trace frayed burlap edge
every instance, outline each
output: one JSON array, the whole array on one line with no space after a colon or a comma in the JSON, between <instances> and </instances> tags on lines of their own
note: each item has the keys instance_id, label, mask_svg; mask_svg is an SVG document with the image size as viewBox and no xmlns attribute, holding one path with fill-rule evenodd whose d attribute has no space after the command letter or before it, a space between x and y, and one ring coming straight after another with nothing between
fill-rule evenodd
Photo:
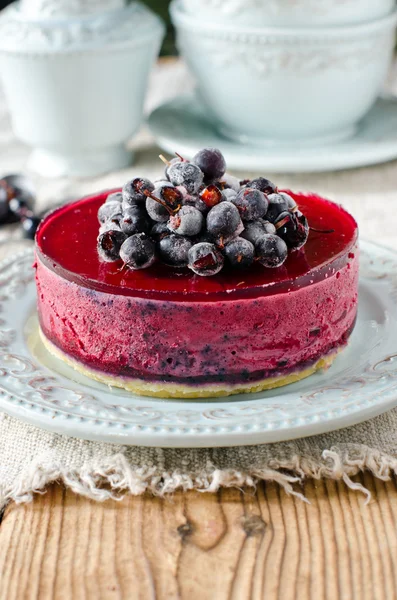
<instances>
[{"instance_id":1,"label":"frayed burlap edge","mask_svg":"<svg viewBox=\"0 0 397 600\"><path fill-rule=\"evenodd\" d=\"M221 487L254 488L261 481L278 483L286 492L308 502L303 493L299 489L305 478L342 480L350 489L362 492L366 497L366 503L370 501L372 493L361 484L350 479L359 472L368 471L381 480L387 481L397 473L397 458L365 446L353 445L351 453L347 445L343 450L332 448L323 452L321 461L302 459L297 456L285 461L271 461L272 465L246 472L231 469L225 470L215 469L211 472L205 472L189 475L177 470L160 473L156 467L132 467L121 453L100 462L93 461L82 466L78 471L66 471L56 464L45 469L38 463L32 463L28 471L21 474L10 488L0 488L0 510L4 509L8 502L13 501L17 503L31 502L35 493L45 493L46 486L55 482L62 483L76 493L96 501L115 500L122 500L125 494L138 495L148 492L156 496L162 497L180 490L186 491L194 489L201 492L217 492Z\"/></svg>"}]
</instances>

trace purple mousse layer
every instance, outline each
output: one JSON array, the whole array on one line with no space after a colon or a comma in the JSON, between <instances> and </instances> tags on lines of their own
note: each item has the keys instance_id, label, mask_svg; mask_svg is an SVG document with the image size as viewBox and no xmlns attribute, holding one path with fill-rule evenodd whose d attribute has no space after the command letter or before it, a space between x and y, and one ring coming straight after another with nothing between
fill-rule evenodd
<instances>
[{"instance_id":1,"label":"purple mousse layer","mask_svg":"<svg viewBox=\"0 0 397 600\"><path fill-rule=\"evenodd\" d=\"M182 382L188 385L222 382L235 383L254 381L303 369L346 343L356 318L358 279L358 254L355 247L343 267L337 271L331 268L323 279L305 287L288 292L247 299L199 301L179 301L137 298L87 288L65 278L46 266L38 255L36 275L40 324L45 336L62 351L84 365L109 375L155 381Z\"/></svg>"}]
</instances>

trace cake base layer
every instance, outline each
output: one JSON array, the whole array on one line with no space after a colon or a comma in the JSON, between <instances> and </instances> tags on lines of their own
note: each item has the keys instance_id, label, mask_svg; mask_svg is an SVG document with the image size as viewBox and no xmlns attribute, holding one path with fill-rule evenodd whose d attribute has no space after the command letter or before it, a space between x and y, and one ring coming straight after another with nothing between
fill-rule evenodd
<instances>
[{"instance_id":1,"label":"cake base layer","mask_svg":"<svg viewBox=\"0 0 397 600\"><path fill-rule=\"evenodd\" d=\"M295 383L308 377L318 371L328 369L341 349L321 358L311 366L282 376L267 378L261 381L253 383L230 385L225 383L195 386L184 385L180 383L144 381L145 380L116 377L99 372L84 365L67 355L54 345L44 334L40 328L40 337L45 347L52 355L61 360L81 374L107 386L120 388L138 395L171 399L189 399L223 397L239 394L260 392L273 389Z\"/></svg>"}]
</instances>

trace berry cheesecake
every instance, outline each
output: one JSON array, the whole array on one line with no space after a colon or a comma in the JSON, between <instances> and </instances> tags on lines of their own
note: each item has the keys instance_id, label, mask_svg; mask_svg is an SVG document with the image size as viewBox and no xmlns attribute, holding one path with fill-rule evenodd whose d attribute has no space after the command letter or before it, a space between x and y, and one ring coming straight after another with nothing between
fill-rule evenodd
<instances>
[{"instance_id":1,"label":"berry cheesecake","mask_svg":"<svg viewBox=\"0 0 397 600\"><path fill-rule=\"evenodd\" d=\"M44 219L36 235L36 278L41 336L48 350L83 374L105 384L140 394L168 398L192 398L222 396L269 389L298 381L330 365L339 351L345 347L356 322L358 295L358 232L356 222L341 206L311 194L282 193L265 177L241 182L226 173L223 157L218 150L204 149L190 163L179 156L167 163L165 179L154 183L137 177L122 189L96 194L55 210Z\"/></svg>"}]
</instances>

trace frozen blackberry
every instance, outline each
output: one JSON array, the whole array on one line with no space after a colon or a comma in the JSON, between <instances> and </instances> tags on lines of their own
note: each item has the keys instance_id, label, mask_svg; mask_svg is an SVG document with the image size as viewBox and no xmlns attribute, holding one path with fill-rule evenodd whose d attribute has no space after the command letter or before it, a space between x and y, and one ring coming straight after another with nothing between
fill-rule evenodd
<instances>
[{"instance_id":1,"label":"frozen blackberry","mask_svg":"<svg viewBox=\"0 0 397 600\"><path fill-rule=\"evenodd\" d=\"M107 231L121 231L121 227L120 224L112 222L113 221L108 221L101 225L99 229L99 234L103 233Z\"/></svg>"},{"instance_id":2,"label":"frozen blackberry","mask_svg":"<svg viewBox=\"0 0 397 600\"><path fill-rule=\"evenodd\" d=\"M247 183L247 187L253 188L259 190L267 195L272 194L277 192L277 187L269 180L265 178L261 177L259 177Z\"/></svg>"},{"instance_id":3,"label":"frozen blackberry","mask_svg":"<svg viewBox=\"0 0 397 600\"><path fill-rule=\"evenodd\" d=\"M136 233L144 232L148 234L151 228L151 223L147 213L145 209L141 208L136 205L133 205L123 212L123 217L120 223L121 230L127 235L130 236Z\"/></svg>"},{"instance_id":4,"label":"frozen blackberry","mask_svg":"<svg viewBox=\"0 0 397 600\"><path fill-rule=\"evenodd\" d=\"M203 182L204 176L199 167L194 164L187 162L182 162L180 161L168 167L167 171L167 175L171 183L175 186L184 186L189 194L196 194Z\"/></svg>"},{"instance_id":5,"label":"frozen blackberry","mask_svg":"<svg viewBox=\"0 0 397 600\"><path fill-rule=\"evenodd\" d=\"M153 183L149 180L145 178L139 178L139 177L130 181L125 184L122 191L123 199L126 203L131 205L136 204L141 204L145 203L148 194L154 191L155 187Z\"/></svg>"},{"instance_id":6,"label":"frozen blackberry","mask_svg":"<svg viewBox=\"0 0 397 600\"><path fill-rule=\"evenodd\" d=\"M230 189L234 190L237 194L240 190L240 183L239 179L227 173L225 173L221 178L221 179L219 183L221 186L223 190Z\"/></svg>"},{"instance_id":7,"label":"frozen blackberry","mask_svg":"<svg viewBox=\"0 0 397 600\"><path fill-rule=\"evenodd\" d=\"M151 198L155 200L166 208L170 214L176 213L181 207L183 202L183 196L181 192L178 188L171 185L164 185L156 188L153 192L148 195Z\"/></svg>"},{"instance_id":8,"label":"frozen blackberry","mask_svg":"<svg viewBox=\"0 0 397 600\"><path fill-rule=\"evenodd\" d=\"M271 223L262 219L258 219L260 220L245 223L245 227L243 232L241 233L241 237L251 242L255 246L261 237L266 234L275 234L276 230L275 226Z\"/></svg>"},{"instance_id":9,"label":"frozen blackberry","mask_svg":"<svg viewBox=\"0 0 397 600\"><path fill-rule=\"evenodd\" d=\"M204 242L193 245L189 251L188 256L189 261L188 266L195 274L202 276L211 276L220 272L224 264L224 259L222 254L215 245L207 242Z\"/></svg>"},{"instance_id":10,"label":"frozen blackberry","mask_svg":"<svg viewBox=\"0 0 397 600\"><path fill-rule=\"evenodd\" d=\"M247 268L252 265L255 255L255 250L253 244L249 241L241 237L237 237L226 245L224 252L225 252L226 257L231 265L236 268Z\"/></svg>"},{"instance_id":11,"label":"frozen blackberry","mask_svg":"<svg viewBox=\"0 0 397 600\"><path fill-rule=\"evenodd\" d=\"M127 238L122 245L120 249L120 257L128 267L134 270L138 270L147 268L151 266L155 260L155 245L145 233L139 233Z\"/></svg>"},{"instance_id":12,"label":"frozen blackberry","mask_svg":"<svg viewBox=\"0 0 397 600\"><path fill-rule=\"evenodd\" d=\"M296 201L292 198L292 196L285 192L278 192L279 195L283 197L287 204L288 208L289 211L293 212L297 210L298 208Z\"/></svg>"},{"instance_id":13,"label":"frozen blackberry","mask_svg":"<svg viewBox=\"0 0 397 600\"><path fill-rule=\"evenodd\" d=\"M176 164L183 162L190 162L180 157L182 156L176 156L167 161L164 156L160 155L160 159L165 163L166 163L165 172L166 179L169 180L169 169Z\"/></svg>"},{"instance_id":14,"label":"frozen blackberry","mask_svg":"<svg viewBox=\"0 0 397 600\"><path fill-rule=\"evenodd\" d=\"M307 219L300 211L296 210L295 212L285 212L280 214L275 224L277 234L286 244L290 250L298 250L303 247L307 240L309 235L309 227Z\"/></svg>"},{"instance_id":15,"label":"frozen blackberry","mask_svg":"<svg viewBox=\"0 0 397 600\"><path fill-rule=\"evenodd\" d=\"M117 201L109 201L101 205L98 211L98 222L102 225L107 221L111 220L120 215L121 218L121 204Z\"/></svg>"},{"instance_id":16,"label":"frozen blackberry","mask_svg":"<svg viewBox=\"0 0 397 600\"><path fill-rule=\"evenodd\" d=\"M251 188L245 188L240 191L232 201L239 211L241 218L245 221L254 221L263 217L266 213L268 206L268 201L266 195L259 190Z\"/></svg>"},{"instance_id":17,"label":"frozen blackberry","mask_svg":"<svg viewBox=\"0 0 397 600\"><path fill-rule=\"evenodd\" d=\"M168 210L161 204L156 200L150 197L148 197L145 204L147 213L152 220L158 222L167 222L170 215Z\"/></svg>"},{"instance_id":18,"label":"frozen blackberry","mask_svg":"<svg viewBox=\"0 0 397 600\"><path fill-rule=\"evenodd\" d=\"M282 265L288 257L288 249L286 244L279 236L271 234L266 234L258 241L255 248L257 260L264 266L268 268L276 268Z\"/></svg>"},{"instance_id":19,"label":"frozen blackberry","mask_svg":"<svg viewBox=\"0 0 397 600\"><path fill-rule=\"evenodd\" d=\"M97 245L98 253L101 259L107 262L114 262L120 260L120 249L122 245L126 239L126 235L119 230L109 230L102 233L98 236Z\"/></svg>"},{"instance_id":20,"label":"frozen blackberry","mask_svg":"<svg viewBox=\"0 0 397 600\"><path fill-rule=\"evenodd\" d=\"M196 208L192 206L183 206L175 215L171 216L168 223L168 227L174 232L180 235L187 236L194 236L199 234L203 226L204 218L201 212Z\"/></svg>"},{"instance_id":21,"label":"frozen blackberry","mask_svg":"<svg viewBox=\"0 0 397 600\"><path fill-rule=\"evenodd\" d=\"M159 240L157 247L160 260L169 266L180 267L186 267L188 264L188 254L193 244L189 238L171 233L169 235Z\"/></svg>"},{"instance_id":22,"label":"frozen blackberry","mask_svg":"<svg viewBox=\"0 0 397 600\"><path fill-rule=\"evenodd\" d=\"M237 196L237 192L231 188L227 188L222 191L222 200L225 201L234 202Z\"/></svg>"},{"instance_id":23,"label":"frozen blackberry","mask_svg":"<svg viewBox=\"0 0 397 600\"><path fill-rule=\"evenodd\" d=\"M117 202L121 203L123 199L123 197L122 192L116 192L108 195L105 202L107 203L110 202Z\"/></svg>"},{"instance_id":24,"label":"frozen blackberry","mask_svg":"<svg viewBox=\"0 0 397 600\"><path fill-rule=\"evenodd\" d=\"M193 157L192 162L195 165L203 172L205 179L208 182L216 181L221 179L225 173L226 169L226 162L220 150L213 148L206 148L201 150Z\"/></svg>"},{"instance_id":25,"label":"frozen blackberry","mask_svg":"<svg viewBox=\"0 0 397 600\"><path fill-rule=\"evenodd\" d=\"M240 234L243 230L243 226L239 212L235 205L230 202L225 201L217 205L211 209L207 216L207 229L210 234L222 244L226 243Z\"/></svg>"},{"instance_id":26,"label":"frozen blackberry","mask_svg":"<svg viewBox=\"0 0 397 600\"><path fill-rule=\"evenodd\" d=\"M268 207L265 218L272 223L276 221L280 214L288 210L288 204L286 199L281 195L277 193L268 195L268 203L269 201Z\"/></svg>"},{"instance_id":27,"label":"frozen blackberry","mask_svg":"<svg viewBox=\"0 0 397 600\"><path fill-rule=\"evenodd\" d=\"M192 206L198 210L203 214L204 214L208 213L209 208L208 207L201 199L199 196L195 195L187 195L183 200L183 206Z\"/></svg>"},{"instance_id":28,"label":"frozen blackberry","mask_svg":"<svg viewBox=\"0 0 397 600\"><path fill-rule=\"evenodd\" d=\"M159 222L155 223L151 229L150 233L150 237L156 242L160 241L162 239L167 236L171 235L171 233L168 227L168 221L166 222Z\"/></svg>"}]
</instances>

